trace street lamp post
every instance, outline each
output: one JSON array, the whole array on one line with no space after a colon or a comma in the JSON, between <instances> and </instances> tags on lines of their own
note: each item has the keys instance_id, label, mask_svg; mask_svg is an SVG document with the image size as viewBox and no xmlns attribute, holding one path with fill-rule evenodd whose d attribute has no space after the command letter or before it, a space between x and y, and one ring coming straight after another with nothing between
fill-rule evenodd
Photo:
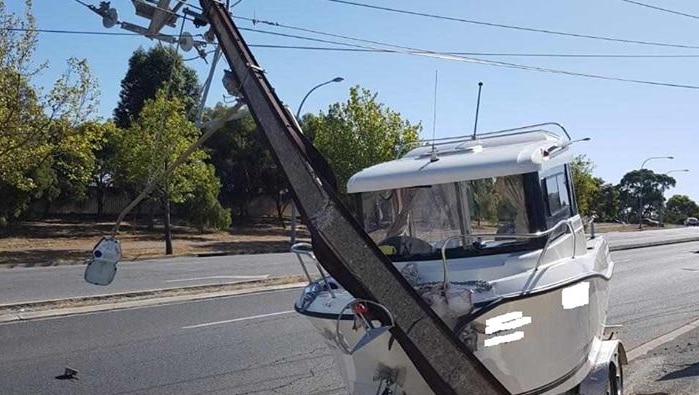
<instances>
[{"instance_id":1,"label":"street lamp post","mask_svg":"<svg viewBox=\"0 0 699 395\"><path fill-rule=\"evenodd\" d=\"M345 79L341 77L336 77L331 80L321 83L311 88L305 95L300 103L296 113L296 117L297 121L300 121L301 111L304 104L308 97L317 89L323 86L333 83L337 83L341 82ZM290 243L293 245L296 241L296 219L297 213L296 206L294 202L292 202L291 209L291 228Z\"/></svg>"},{"instance_id":2,"label":"street lamp post","mask_svg":"<svg viewBox=\"0 0 699 395\"><path fill-rule=\"evenodd\" d=\"M638 229L641 230L644 228L642 226L643 222L643 190L644 182L642 170L643 170L646 163L651 160L656 159L669 159L671 160L675 158L672 156L657 156L655 157L650 157L644 160L641 165L639 174L640 178L639 197L639 208L638 212L639 218L639 225Z\"/></svg>"},{"instance_id":3,"label":"street lamp post","mask_svg":"<svg viewBox=\"0 0 699 395\"><path fill-rule=\"evenodd\" d=\"M664 227L663 220L665 208L664 205L664 195L663 197L663 201L661 202L661 206L659 222L660 227ZM662 174L664 175L668 175L672 173L679 172L688 172L691 170L687 169L673 169Z\"/></svg>"}]
</instances>

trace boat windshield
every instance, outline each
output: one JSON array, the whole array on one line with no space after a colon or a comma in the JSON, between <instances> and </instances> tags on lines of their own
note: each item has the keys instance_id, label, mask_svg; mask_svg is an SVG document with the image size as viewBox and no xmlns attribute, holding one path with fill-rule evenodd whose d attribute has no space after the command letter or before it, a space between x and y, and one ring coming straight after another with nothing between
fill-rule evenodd
<instances>
[{"instance_id":1,"label":"boat windshield","mask_svg":"<svg viewBox=\"0 0 699 395\"><path fill-rule=\"evenodd\" d=\"M404 258L417 258L421 255L430 255L440 252L443 244L449 240L448 249L457 248L485 252L507 246L511 249L512 245L521 244L527 240L508 238L507 234L530 232L522 175L500 177L452 183L363 193L361 197L363 221L366 231L387 255ZM492 234L496 236L448 239L465 234L475 235L483 233Z\"/></svg>"}]
</instances>

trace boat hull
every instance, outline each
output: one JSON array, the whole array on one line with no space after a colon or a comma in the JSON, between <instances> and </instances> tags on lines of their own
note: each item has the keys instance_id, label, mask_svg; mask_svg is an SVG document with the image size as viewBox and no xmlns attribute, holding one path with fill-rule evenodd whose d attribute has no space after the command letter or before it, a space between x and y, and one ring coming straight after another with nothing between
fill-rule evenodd
<instances>
[{"instance_id":1,"label":"boat hull","mask_svg":"<svg viewBox=\"0 0 699 395\"><path fill-rule=\"evenodd\" d=\"M478 309L475 318L471 317L462 337L487 369L513 394L559 394L574 388L589 373L602 339L606 317L609 286L609 277L593 274L560 285L491 303ZM356 395L375 394L382 384L380 372L391 371L397 386L408 394L428 394L432 392L398 343L387 332L350 356L337 347L337 332L338 314L298 311L306 316L335 349L336 359L349 392ZM356 344L364 333L362 329L353 329L354 321L345 315L340 321L339 332L348 344ZM348 300L331 301L337 305L345 305ZM327 301L325 306L334 310Z\"/></svg>"}]
</instances>

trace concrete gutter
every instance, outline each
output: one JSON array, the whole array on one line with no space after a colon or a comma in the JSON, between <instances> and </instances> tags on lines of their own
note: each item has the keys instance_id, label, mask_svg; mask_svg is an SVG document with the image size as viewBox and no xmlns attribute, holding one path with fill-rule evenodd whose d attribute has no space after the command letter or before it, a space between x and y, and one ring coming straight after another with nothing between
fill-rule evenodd
<instances>
[{"instance_id":1,"label":"concrete gutter","mask_svg":"<svg viewBox=\"0 0 699 395\"><path fill-rule=\"evenodd\" d=\"M117 309L124 309L180 302L257 293L300 288L309 284L303 276L286 276L259 280L255 280L233 283L172 288L81 297L26 302L0 305L0 323L96 312Z\"/></svg>"}]
</instances>

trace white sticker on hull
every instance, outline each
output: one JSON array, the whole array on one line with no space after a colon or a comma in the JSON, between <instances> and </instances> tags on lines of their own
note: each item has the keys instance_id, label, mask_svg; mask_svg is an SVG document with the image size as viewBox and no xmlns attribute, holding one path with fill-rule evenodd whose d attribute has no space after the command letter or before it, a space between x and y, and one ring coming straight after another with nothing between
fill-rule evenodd
<instances>
[{"instance_id":1,"label":"white sticker on hull","mask_svg":"<svg viewBox=\"0 0 699 395\"><path fill-rule=\"evenodd\" d=\"M568 310L587 305L589 304L589 296L590 282L583 282L567 288L562 289L562 305L564 309Z\"/></svg>"},{"instance_id":2,"label":"white sticker on hull","mask_svg":"<svg viewBox=\"0 0 699 395\"><path fill-rule=\"evenodd\" d=\"M490 335L501 331L505 331L519 328L529 324L532 322L531 317L524 317L522 312L511 312L509 313L494 317L486 320L485 334Z\"/></svg>"},{"instance_id":3,"label":"white sticker on hull","mask_svg":"<svg viewBox=\"0 0 699 395\"><path fill-rule=\"evenodd\" d=\"M487 347L495 346L500 344L512 342L520 340L524 338L524 331L518 331L510 334L492 337L484 340L484 346Z\"/></svg>"}]
</instances>

